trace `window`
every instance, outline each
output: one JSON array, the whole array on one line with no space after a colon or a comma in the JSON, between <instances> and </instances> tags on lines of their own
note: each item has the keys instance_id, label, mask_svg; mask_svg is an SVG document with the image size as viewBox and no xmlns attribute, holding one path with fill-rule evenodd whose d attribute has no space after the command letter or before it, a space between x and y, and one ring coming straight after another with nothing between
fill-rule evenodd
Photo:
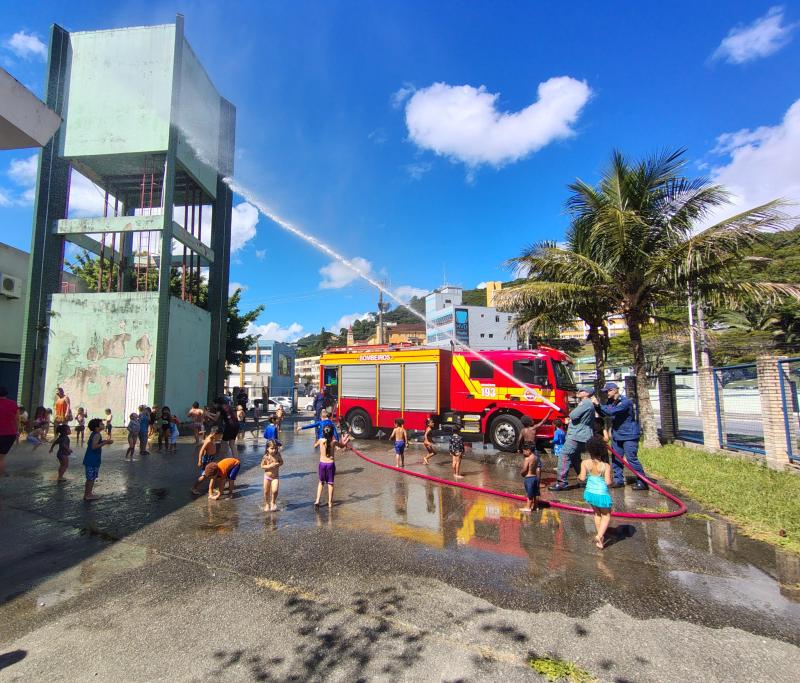
<instances>
[{"instance_id":1,"label":"window","mask_svg":"<svg viewBox=\"0 0 800 683\"><path fill-rule=\"evenodd\" d=\"M490 364L481 360L476 360L471 362L470 367L470 379L494 379L494 370Z\"/></svg>"},{"instance_id":2,"label":"window","mask_svg":"<svg viewBox=\"0 0 800 683\"><path fill-rule=\"evenodd\" d=\"M530 384L538 386L544 386L549 384L547 366L547 362L543 359L532 359L528 360L513 361L513 376L517 379L526 384Z\"/></svg>"},{"instance_id":3,"label":"window","mask_svg":"<svg viewBox=\"0 0 800 683\"><path fill-rule=\"evenodd\" d=\"M556 361L553 365L556 380L556 384L559 389L572 390L576 388L577 383L571 367L567 363Z\"/></svg>"},{"instance_id":4,"label":"window","mask_svg":"<svg viewBox=\"0 0 800 683\"><path fill-rule=\"evenodd\" d=\"M498 315L495 316L495 321L499 323L500 321L500 316Z\"/></svg>"},{"instance_id":5,"label":"window","mask_svg":"<svg viewBox=\"0 0 800 683\"><path fill-rule=\"evenodd\" d=\"M446 304L450 304L453 302L449 299L446 299L445 302Z\"/></svg>"},{"instance_id":6,"label":"window","mask_svg":"<svg viewBox=\"0 0 800 683\"><path fill-rule=\"evenodd\" d=\"M493 336L493 333L489 333L489 338L493 338L494 334Z\"/></svg>"},{"instance_id":7,"label":"window","mask_svg":"<svg viewBox=\"0 0 800 683\"><path fill-rule=\"evenodd\" d=\"M278 354L278 374L281 376L291 376L291 365L290 360L287 356L283 354Z\"/></svg>"},{"instance_id":8,"label":"window","mask_svg":"<svg viewBox=\"0 0 800 683\"><path fill-rule=\"evenodd\" d=\"M485 336L484 332L483 334L482 332L480 335L481 338L484 338Z\"/></svg>"}]
</instances>

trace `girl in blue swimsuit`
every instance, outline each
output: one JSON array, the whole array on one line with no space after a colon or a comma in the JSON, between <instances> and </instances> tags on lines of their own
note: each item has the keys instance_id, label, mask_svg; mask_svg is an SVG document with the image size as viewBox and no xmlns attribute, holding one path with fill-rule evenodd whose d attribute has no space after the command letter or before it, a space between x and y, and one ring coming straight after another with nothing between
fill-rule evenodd
<instances>
[{"instance_id":1,"label":"girl in blue swimsuit","mask_svg":"<svg viewBox=\"0 0 800 683\"><path fill-rule=\"evenodd\" d=\"M594 436L586 444L586 448L590 457L582 462L580 473L578 477L579 481L586 481L586 486L584 490L584 500L591 505L594 513L594 521L597 533L595 537L595 544L599 549L603 549L605 544L605 534L608 528L610 521L612 502L609 487L612 482L611 468L608 462L608 450L606 442L600 437Z\"/></svg>"}]
</instances>

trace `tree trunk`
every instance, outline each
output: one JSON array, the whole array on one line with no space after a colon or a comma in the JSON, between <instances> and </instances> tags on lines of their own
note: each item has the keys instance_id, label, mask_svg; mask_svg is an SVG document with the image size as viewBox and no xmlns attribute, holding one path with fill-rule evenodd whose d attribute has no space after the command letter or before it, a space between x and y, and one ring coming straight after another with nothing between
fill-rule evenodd
<instances>
[{"instance_id":1,"label":"tree trunk","mask_svg":"<svg viewBox=\"0 0 800 683\"><path fill-rule=\"evenodd\" d=\"M589 339L592 343L595 360L596 378L594 384L595 389L598 393L605 383L605 345L604 340L597 326L589 324Z\"/></svg>"},{"instance_id":2,"label":"tree trunk","mask_svg":"<svg viewBox=\"0 0 800 683\"><path fill-rule=\"evenodd\" d=\"M660 446L654 414L649 393L649 384L647 374L645 353L641 335L641 321L637 315L628 313L625 317L628 327L632 357L637 386L639 417L640 426L644 437L644 446L649 447L656 447Z\"/></svg>"}]
</instances>

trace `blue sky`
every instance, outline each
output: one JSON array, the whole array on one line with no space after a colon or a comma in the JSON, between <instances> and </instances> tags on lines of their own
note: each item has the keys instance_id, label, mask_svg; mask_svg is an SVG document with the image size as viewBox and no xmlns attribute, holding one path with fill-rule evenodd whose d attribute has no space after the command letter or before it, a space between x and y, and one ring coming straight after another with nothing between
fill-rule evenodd
<instances>
[{"instance_id":1,"label":"blue sky","mask_svg":"<svg viewBox=\"0 0 800 683\"><path fill-rule=\"evenodd\" d=\"M426 291L448 281L470 288L485 280L510 278L502 263L533 241L562 238L567 223L563 210L567 184L577 177L593 182L615 147L634 157L664 148L687 147L692 173L711 176L735 190L736 206L750 206L782 195L800 202L800 5L750 1L718 3L624 3L320 2L223 3L2 3L0 11L0 64L21 81L40 93L45 71L43 48L53 22L75 31L170 22L178 11L185 15L185 33L221 93L238 107L236 177L280 215L323 240L404 294ZM293 236L284 232L236 197L236 244L230 280L245 286L244 306L267 305L258 327L265 336L289 339L375 310L376 292ZM27 150L0 154L0 240L25 249L29 247L31 153Z\"/></svg>"}]
</instances>

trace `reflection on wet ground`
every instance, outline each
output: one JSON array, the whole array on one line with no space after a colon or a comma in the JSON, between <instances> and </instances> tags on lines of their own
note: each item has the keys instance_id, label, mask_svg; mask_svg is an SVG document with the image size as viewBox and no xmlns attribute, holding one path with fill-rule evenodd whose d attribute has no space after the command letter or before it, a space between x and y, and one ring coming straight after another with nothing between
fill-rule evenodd
<instances>
[{"instance_id":1,"label":"reflection on wet ground","mask_svg":"<svg viewBox=\"0 0 800 683\"><path fill-rule=\"evenodd\" d=\"M437 578L502 607L578 615L608 603L638 618L667 617L715 627L730 626L800 644L800 559L737 534L733 526L711 515L663 521L612 524L609 547L601 552L592 545L592 518L548 509L527 516L516 502L409 477L367 464L350 452L338 455L334 508L313 509L317 477L311 436L284 435L285 445L278 513L263 513L260 462L262 443L248 441L239 449L243 464L233 499L193 498L188 491L195 473L193 445L182 445L176 455L155 454L135 464L123 463L120 449L107 450L96 491L103 497L91 506L80 502L82 468L72 464L67 485L55 485L53 458L21 446L9 458L10 477L1 482L2 502L0 509L0 598L17 611L43 610L79 594L81 590L120 571L147 563L160 553L193 558L259 576L281 558L301 557L311 577L341 554L343 569L355 573L393 572ZM472 459L464 463L465 482L521 493L515 468ZM662 507L664 501L656 493L615 490L615 506L629 509ZM421 446L411 445L407 455L408 467L449 478L449 459L445 451L436 455L430 468L421 465ZM358 443L366 454L392 463L394 455L386 441ZM108 545L121 538L133 538L137 544ZM580 498L580 491L570 491L559 499Z\"/></svg>"}]
</instances>

